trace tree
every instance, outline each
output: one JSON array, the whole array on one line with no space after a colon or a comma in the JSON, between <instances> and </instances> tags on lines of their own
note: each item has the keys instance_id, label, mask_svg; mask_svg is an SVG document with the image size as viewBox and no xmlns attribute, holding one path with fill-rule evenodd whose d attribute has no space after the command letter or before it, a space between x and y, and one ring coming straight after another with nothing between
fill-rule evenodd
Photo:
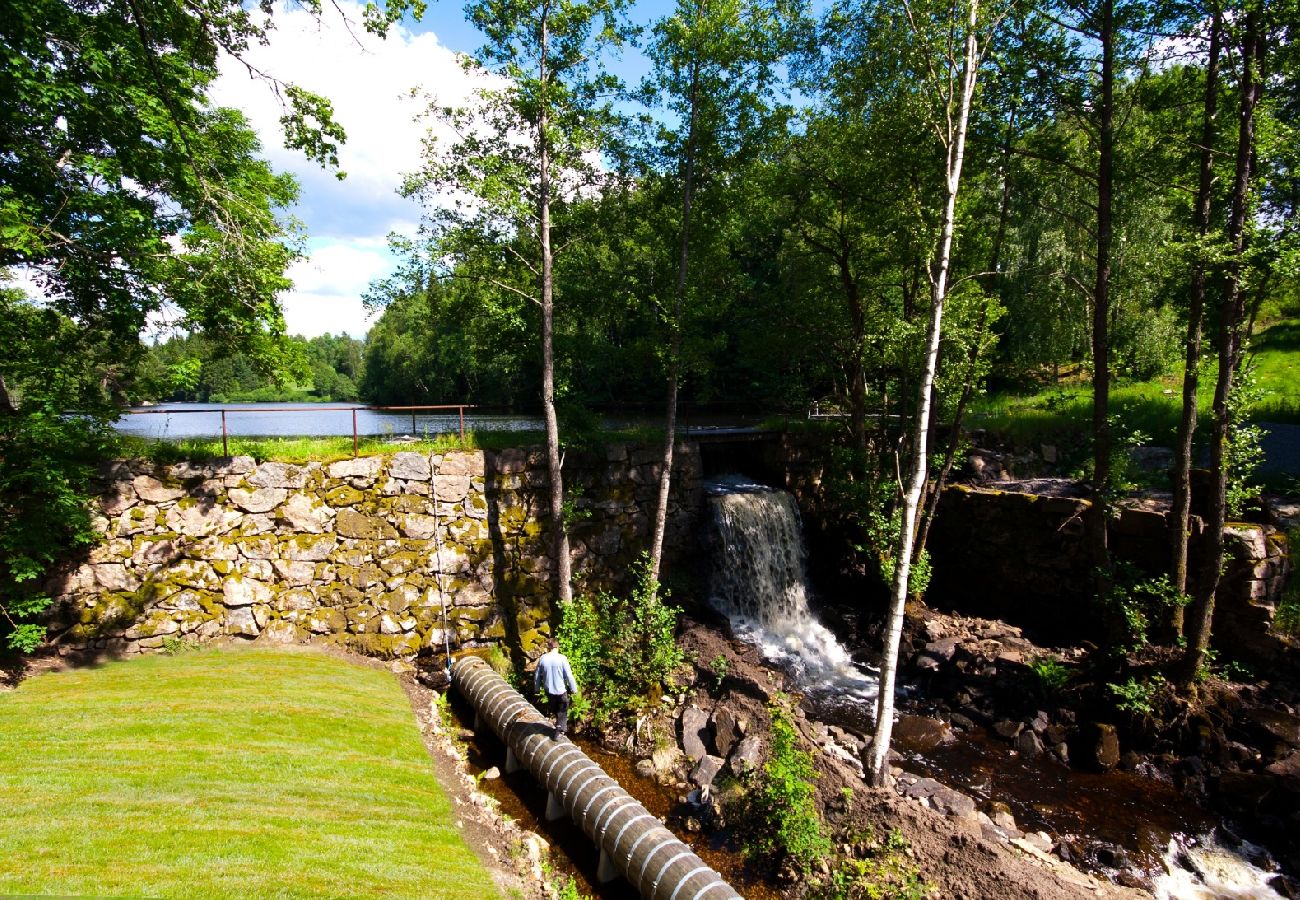
<instances>
[{"instance_id":1,"label":"tree","mask_svg":"<svg viewBox=\"0 0 1300 900\"><path fill-rule=\"evenodd\" d=\"M661 127L659 137L662 159L678 168L676 182L680 188L679 224L672 298L666 315L669 334L667 352L667 397L665 407L665 431L649 565L649 578L657 583L666 528L676 430L679 385L682 375L682 337L684 310L690 279L693 213L698 183L724 185L739 153L766 129L776 67L786 50L781 8L764 0L679 0L675 14L656 23L650 54L656 66L647 88L663 99L669 113L677 118L677 128Z\"/></svg>"},{"instance_id":2,"label":"tree","mask_svg":"<svg viewBox=\"0 0 1300 900\"><path fill-rule=\"evenodd\" d=\"M623 43L628 33L622 19L627 0L543 0L536 4L513 0L472 0L465 11L488 40L465 65L493 85L477 90L473 109L455 110L432 105L430 114L449 123L459 138L444 147L429 139L424 167L407 178L405 193L426 200L425 249L438 277L464 278L537 306L540 312L541 398L545 426L556 600L563 605L572 599L570 549L564 518L563 462L556 405L555 325L556 283L555 212L580 199L605 173L597 159L613 116L611 99L620 85L600 68L602 48ZM372 14L371 27L382 32L404 9L423 10L408 4L390 4L387 15ZM457 198L446 207L444 191Z\"/></svg>"},{"instance_id":3,"label":"tree","mask_svg":"<svg viewBox=\"0 0 1300 900\"><path fill-rule=\"evenodd\" d=\"M895 683L904 614L908 596L917 509L927 476L927 443L934 378L937 365L955 227L956 202L961 183L967 132L980 67L988 44L989 21L982 20L978 0L970 0L964 9L933 8L911 3L904 6L909 44L930 102L926 124L934 130L944 154L944 192L935 250L930 267L930 311L925 362L917 394L917 407L911 430L911 465L903 499L902 518L895 557L892 590L882 660L876 722L868 773L873 785L883 785L888 772L887 763L893 720Z\"/></svg>"},{"instance_id":4,"label":"tree","mask_svg":"<svg viewBox=\"0 0 1300 900\"><path fill-rule=\"evenodd\" d=\"M139 332L150 316L166 308L183 326L245 349L265 368L277 365L283 328L277 293L288 286L284 270L299 253L298 238L281 211L295 199L296 185L261 161L257 139L239 112L212 107L207 96L222 54L238 55L269 34L271 5L264 3L258 15L234 0L216 0L199 8L174 0L7 1L0 3L0 43L5 55L0 105L0 268L22 271L44 296L36 303L6 295L4 317L22 344L5 341L0 366L0 606L10 645L31 649L44 632L31 621L50 603L41 586L46 569L66 551L91 539L85 502L90 462L104 448L107 426L140 357ZM342 133L326 100L294 85L275 84L286 104L284 122L289 143L320 162L334 163ZM86 414L76 419L63 414L70 408Z\"/></svg>"}]
</instances>

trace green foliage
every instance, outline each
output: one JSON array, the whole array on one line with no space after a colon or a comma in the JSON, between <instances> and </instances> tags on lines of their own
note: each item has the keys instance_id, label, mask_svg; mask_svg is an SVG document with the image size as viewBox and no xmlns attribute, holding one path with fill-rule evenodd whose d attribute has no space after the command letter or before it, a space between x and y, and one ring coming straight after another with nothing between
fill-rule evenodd
<instances>
[{"instance_id":1,"label":"green foliage","mask_svg":"<svg viewBox=\"0 0 1300 900\"><path fill-rule=\"evenodd\" d=\"M800 871L809 872L831 853L832 846L817 806L814 782L817 776L809 753L799 749L798 739L785 698L780 697L768 708L771 717L770 738L770 758L761 773L749 776L739 818L744 851L750 859L769 860L788 857Z\"/></svg>"},{"instance_id":2,"label":"green foliage","mask_svg":"<svg viewBox=\"0 0 1300 900\"><path fill-rule=\"evenodd\" d=\"M1108 683L1107 687L1116 698L1116 706L1119 710L1142 716L1151 715L1155 709L1155 699L1168 683L1162 675L1156 674L1142 680L1131 676L1122 684Z\"/></svg>"},{"instance_id":3,"label":"green foliage","mask_svg":"<svg viewBox=\"0 0 1300 900\"><path fill-rule=\"evenodd\" d=\"M1039 692L1044 697L1051 697L1060 691L1068 682L1071 676L1070 669L1054 657L1046 656L1036 656L1030 662L1030 668L1036 676Z\"/></svg>"},{"instance_id":4,"label":"green foliage","mask_svg":"<svg viewBox=\"0 0 1300 900\"><path fill-rule=\"evenodd\" d=\"M1098 598L1101 608L1109 620L1111 629L1116 633L1116 649L1121 652L1142 647L1148 643L1150 627L1166 620L1168 610L1175 606L1184 606L1191 600L1188 595L1179 593L1170 582L1167 575L1148 577L1133 564L1118 561L1105 580L1107 592Z\"/></svg>"},{"instance_id":5,"label":"green foliage","mask_svg":"<svg viewBox=\"0 0 1300 900\"><path fill-rule=\"evenodd\" d=\"M1228 516L1237 517L1243 513L1246 503L1259 494L1259 486L1250 482L1253 474L1263 460L1262 440L1264 431L1257 425L1248 423L1247 415L1264 398L1264 392L1253 363L1244 366L1235 379L1228 402L1230 426L1224 452L1224 466L1227 473L1226 507Z\"/></svg>"},{"instance_id":6,"label":"green foliage","mask_svg":"<svg viewBox=\"0 0 1300 900\"><path fill-rule=\"evenodd\" d=\"M580 720L590 718L599 728L620 715L634 713L657 704L665 691L673 688L672 674L683 661L682 652L675 639L678 611L669 605L658 583L649 577L648 559L644 556L632 568L634 585L630 596L620 597L605 593L593 597L579 596L563 607L556 639L569 659L581 691L573 706L573 716Z\"/></svg>"},{"instance_id":7,"label":"green foliage","mask_svg":"<svg viewBox=\"0 0 1300 900\"><path fill-rule=\"evenodd\" d=\"M1300 576L1293 573L1289 579L1274 616L1273 629L1282 634L1300 639ZM1288 534L1288 542L1293 561L1300 553L1300 529L1291 529Z\"/></svg>"},{"instance_id":8,"label":"green foliage","mask_svg":"<svg viewBox=\"0 0 1300 900\"><path fill-rule=\"evenodd\" d=\"M917 866L907 855L909 844L897 828L891 830L884 841L877 841L871 832L855 846L853 855L846 855L838 860L827 879L815 882L810 893L813 897L828 900L922 900L933 895L936 887L924 881Z\"/></svg>"},{"instance_id":9,"label":"green foliage","mask_svg":"<svg viewBox=\"0 0 1300 900\"><path fill-rule=\"evenodd\" d=\"M161 651L168 656L174 656L192 651L200 649L200 645L179 635L168 635L163 637Z\"/></svg>"},{"instance_id":10,"label":"green foliage","mask_svg":"<svg viewBox=\"0 0 1300 900\"><path fill-rule=\"evenodd\" d=\"M729 672L730 664L728 659L725 654L719 652L710 662L709 667L715 679L715 689L720 690Z\"/></svg>"}]
</instances>

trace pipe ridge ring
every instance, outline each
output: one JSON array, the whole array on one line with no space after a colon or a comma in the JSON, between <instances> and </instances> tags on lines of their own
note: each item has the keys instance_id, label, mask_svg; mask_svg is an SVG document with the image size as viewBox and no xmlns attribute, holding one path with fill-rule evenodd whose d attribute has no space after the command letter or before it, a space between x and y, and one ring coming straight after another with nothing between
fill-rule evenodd
<instances>
[{"instance_id":1,"label":"pipe ridge ring","mask_svg":"<svg viewBox=\"0 0 1300 900\"><path fill-rule=\"evenodd\" d=\"M643 860L641 868L635 883L639 893L650 860L661 850L674 844L680 844L676 837L665 828L661 829L668 834L669 838L661 843L651 850Z\"/></svg>"},{"instance_id":2,"label":"pipe ridge ring","mask_svg":"<svg viewBox=\"0 0 1300 900\"><path fill-rule=\"evenodd\" d=\"M661 867L652 881L650 889L652 894L657 888L660 881L666 873L669 868L677 861L686 857L694 856L693 850L683 845L685 849L671 858Z\"/></svg>"},{"instance_id":3,"label":"pipe ridge ring","mask_svg":"<svg viewBox=\"0 0 1300 900\"><path fill-rule=\"evenodd\" d=\"M589 813L591 806L595 799L608 791L619 787L616 782L602 788L591 796L588 800L581 814L584 818Z\"/></svg>"},{"instance_id":4,"label":"pipe ridge ring","mask_svg":"<svg viewBox=\"0 0 1300 900\"><path fill-rule=\"evenodd\" d=\"M702 865L693 869L678 881L677 886L669 898L669 900L676 900L677 895L689 880L698 874L712 871L710 867L706 865Z\"/></svg>"},{"instance_id":5,"label":"pipe ridge ring","mask_svg":"<svg viewBox=\"0 0 1300 900\"><path fill-rule=\"evenodd\" d=\"M566 765L562 768L556 778L556 785L558 789L560 780L563 779L565 773L575 764L585 761L590 761L579 750L576 756L570 759Z\"/></svg>"},{"instance_id":6,"label":"pipe ridge ring","mask_svg":"<svg viewBox=\"0 0 1300 900\"><path fill-rule=\"evenodd\" d=\"M641 834L628 850L628 863L630 867L632 858L641 841L647 837L655 833L655 829L652 827ZM654 818L654 817L647 814L647 817Z\"/></svg>"},{"instance_id":7,"label":"pipe ridge ring","mask_svg":"<svg viewBox=\"0 0 1300 900\"><path fill-rule=\"evenodd\" d=\"M597 831L601 830L600 819L604 816L609 804L621 800L630 800L635 804L635 800L630 796L625 793L613 798L605 804L597 814L594 826ZM610 819L604 824L607 826L612 823L614 817L619 811L628 807L625 805L621 807L615 807L610 815Z\"/></svg>"},{"instance_id":8,"label":"pipe ridge ring","mask_svg":"<svg viewBox=\"0 0 1300 900\"><path fill-rule=\"evenodd\" d=\"M569 781L565 785L560 793L562 798L567 797L569 790L572 786L574 778L579 775L593 770L603 774L603 770L593 762L587 760L591 766L584 768L580 768L570 775ZM578 790L580 792L581 786Z\"/></svg>"},{"instance_id":9,"label":"pipe ridge ring","mask_svg":"<svg viewBox=\"0 0 1300 900\"><path fill-rule=\"evenodd\" d=\"M720 886L729 890L729 885L718 876L719 880L714 881L704 887L691 900L699 900L707 893L715 888ZM731 893L735 893L733 888Z\"/></svg>"},{"instance_id":10,"label":"pipe ridge ring","mask_svg":"<svg viewBox=\"0 0 1300 900\"><path fill-rule=\"evenodd\" d=\"M612 846L611 855L616 851L624 833L630 825L645 818L655 818L647 812L634 816L626 822L624 824L616 835ZM625 807L622 809L635 809L635 805L632 807ZM629 860L630 862L631 851L629 851ZM612 816L610 824L611 826L613 817Z\"/></svg>"},{"instance_id":11,"label":"pipe ridge ring","mask_svg":"<svg viewBox=\"0 0 1300 900\"><path fill-rule=\"evenodd\" d=\"M553 744L552 747L559 747L562 751L560 756L550 762L550 766L546 771L541 774L541 779L544 787L548 781L555 765L571 751L577 749L569 745L557 745Z\"/></svg>"},{"instance_id":12,"label":"pipe ridge ring","mask_svg":"<svg viewBox=\"0 0 1300 900\"><path fill-rule=\"evenodd\" d=\"M628 799L625 794L621 795L617 795L607 800L600 808L597 812L593 822L593 830L598 836L601 832L601 819L605 814L610 805L618 802L623 799ZM617 813L618 806L615 810ZM600 840L597 840L598 845Z\"/></svg>"}]
</instances>

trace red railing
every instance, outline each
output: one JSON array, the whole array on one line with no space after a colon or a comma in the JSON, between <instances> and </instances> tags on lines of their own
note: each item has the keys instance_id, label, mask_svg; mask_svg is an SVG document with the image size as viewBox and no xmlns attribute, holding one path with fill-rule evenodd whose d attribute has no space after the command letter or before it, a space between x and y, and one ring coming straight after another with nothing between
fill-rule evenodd
<instances>
[{"instance_id":1,"label":"red railing","mask_svg":"<svg viewBox=\"0 0 1300 900\"><path fill-rule=\"evenodd\" d=\"M442 410L457 410L459 418L459 436L463 441L465 433L465 410L474 406L466 404L445 405L381 406L308 406L264 408L258 407L240 407L216 409L169 409L125 410L125 414L138 415L145 414L176 415L220 412L223 447L223 454L228 456L228 434L227 413L254 412L262 413L328 412L351 412L353 447L354 457L359 453L359 437L356 414L359 410L376 411L410 411L413 435L416 429L416 415L417 411Z\"/></svg>"}]
</instances>

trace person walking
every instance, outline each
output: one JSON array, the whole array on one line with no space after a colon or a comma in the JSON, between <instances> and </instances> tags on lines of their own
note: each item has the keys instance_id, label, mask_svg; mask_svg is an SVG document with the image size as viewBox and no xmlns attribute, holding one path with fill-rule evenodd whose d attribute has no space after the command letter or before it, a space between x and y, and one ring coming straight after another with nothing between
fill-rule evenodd
<instances>
[{"instance_id":1,"label":"person walking","mask_svg":"<svg viewBox=\"0 0 1300 900\"><path fill-rule=\"evenodd\" d=\"M534 686L539 692L544 688L548 700L549 710L555 717L553 739L557 741L565 737L569 709L571 702L571 694L578 690L569 660L559 650L557 641L552 637L548 643L549 650L539 658L535 672Z\"/></svg>"}]
</instances>

